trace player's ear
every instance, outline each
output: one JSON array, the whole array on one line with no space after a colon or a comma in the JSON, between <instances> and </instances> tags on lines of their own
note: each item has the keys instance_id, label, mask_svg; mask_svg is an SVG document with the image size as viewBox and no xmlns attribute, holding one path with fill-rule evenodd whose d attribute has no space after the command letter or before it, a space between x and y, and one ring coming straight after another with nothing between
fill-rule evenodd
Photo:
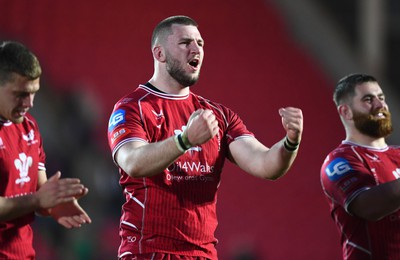
<instances>
[{"instance_id":1,"label":"player's ear","mask_svg":"<svg viewBox=\"0 0 400 260\"><path fill-rule=\"evenodd\" d=\"M159 45L158 46L154 46L152 50L154 59L155 59L160 62L165 62L165 51L163 47Z\"/></svg>"},{"instance_id":2,"label":"player's ear","mask_svg":"<svg viewBox=\"0 0 400 260\"><path fill-rule=\"evenodd\" d=\"M339 115L345 119L349 120L352 119L353 115L352 111L349 105L345 104L342 104L337 107L337 108Z\"/></svg>"}]
</instances>

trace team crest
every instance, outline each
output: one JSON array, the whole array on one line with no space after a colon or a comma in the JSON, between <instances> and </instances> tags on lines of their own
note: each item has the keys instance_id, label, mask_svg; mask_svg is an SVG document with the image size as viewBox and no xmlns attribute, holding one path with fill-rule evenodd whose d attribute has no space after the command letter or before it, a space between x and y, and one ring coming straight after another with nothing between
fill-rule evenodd
<instances>
[{"instance_id":1,"label":"team crest","mask_svg":"<svg viewBox=\"0 0 400 260\"><path fill-rule=\"evenodd\" d=\"M20 176L16 181L15 183L21 185L21 186L30 181L30 177L28 176L29 170L33 163L33 161L32 157L28 156L27 157L25 153L20 153L19 156L19 158L14 161L14 164L17 170L19 170L19 174Z\"/></svg>"}]
</instances>

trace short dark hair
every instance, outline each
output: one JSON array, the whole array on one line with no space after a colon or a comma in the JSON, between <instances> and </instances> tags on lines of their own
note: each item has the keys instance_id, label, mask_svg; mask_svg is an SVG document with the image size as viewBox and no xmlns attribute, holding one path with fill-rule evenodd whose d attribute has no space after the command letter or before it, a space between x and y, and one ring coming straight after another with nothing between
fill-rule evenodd
<instances>
[{"instance_id":1,"label":"short dark hair","mask_svg":"<svg viewBox=\"0 0 400 260\"><path fill-rule=\"evenodd\" d=\"M370 75L364 74L351 74L344 77L337 82L333 95L333 99L336 105L337 106L341 104L347 100L355 95L355 87L360 84L367 82L377 82L376 78Z\"/></svg>"},{"instance_id":2,"label":"short dark hair","mask_svg":"<svg viewBox=\"0 0 400 260\"><path fill-rule=\"evenodd\" d=\"M176 24L181 25L190 25L198 27L198 25L196 21L191 18L187 16L181 15L175 15L177 16L172 16L165 19L160 22L154 29L152 35L151 41L151 45L152 47L158 42L160 38L163 38L171 34L171 29L172 25Z\"/></svg>"},{"instance_id":3,"label":"short dark hair","mask_svg":"<svg viewBox=\"0 0 400 260\"><path fill-rule=\"evenodd\" d=\"M13 74L15 73L27 78L30 80L34 80L40 77L42 72L40 64L36 56L26 47L22 44L18 42L10 41L5 41L0 43L0 83L1 85L9 81L13 80Z\"/></svg>"}]
</instances>

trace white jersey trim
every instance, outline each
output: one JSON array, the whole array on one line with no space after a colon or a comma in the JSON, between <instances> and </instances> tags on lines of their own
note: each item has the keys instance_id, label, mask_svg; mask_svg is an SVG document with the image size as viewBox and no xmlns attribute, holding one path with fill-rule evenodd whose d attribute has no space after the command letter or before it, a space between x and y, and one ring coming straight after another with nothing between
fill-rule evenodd
<instances>
[{"instance_id":1,"label":"white jersey trim","mask_svg":"<svg viewBox=\"0 0 400 260\"><path fill-rule=\"evenodd\" d=\"M380 148L376 147L369 146L365 145L363 145L353 142L345 140L344 141L343 139L342 144L347 144L353 146L357 146L372 150L379 152L384 152L388 150L390 146L386 145L385 146Z\"/></svg>"}]
</instances>

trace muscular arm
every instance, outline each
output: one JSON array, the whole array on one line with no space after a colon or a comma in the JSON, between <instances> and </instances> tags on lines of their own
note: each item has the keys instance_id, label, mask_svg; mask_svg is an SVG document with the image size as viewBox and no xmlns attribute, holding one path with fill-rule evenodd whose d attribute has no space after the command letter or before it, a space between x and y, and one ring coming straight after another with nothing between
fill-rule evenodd
<instances>
[{"instance_id":1,"label":"muscular arm","mask_svg":"<svg viewBox=\"0 0 400 260\"><path fill-rule=\"evenodd\" d=\"M354 215L370 221L376 221L392 213L400 208L400 179L392 181L371 188L362 192L352 201L348 207L348 211Z\"/></svg>"},{"instance_id":2,"label":"muscular arm","mask_svg":"<svg viewBox=\"0 0 400 260\"><path fill-rule=\"evenodd\" d=\"M231 160L237 164L243 170L255 176L267 179L274 180L284 175L290 168L297 155L297 151L288 151L284 146L284 139L277 142L270 148L266 147L255 138L242 138L231 143L229 147L230 150ZM286 137L290 142L299 144L302 136L303 128L303 118L301 109L290 107L286 108L281 108L279 111L282 121L282 125L286 132Z\"/></svg>"},{"instance_id":3,"label":"muscular arm","mask_svg":"<svg viewBox=\"0 0 400 260\"><path fill-rule=\"evenodd\" d=\"M117 152L115 156L116 161L121 168L131 177L149 177L158 174L168 167L172 163L181 155L183 154L177 147L174 140L174 136L156 143L131 142L124 144Z\"/></svg>"},{"instance_id":4,"label":"muscular arm","mask_svg":"<svg viewBox=\"0 0 400 260\"><path fill-rule=\"evenodd\" d=\"M273 180L275 180L284 175L288 170L296 157L297 152L288 152L283 146L283 140L280 141L273 145L270 149L266 147L255 138L244 138L233 142L230 146L232 161L236 163L243 170L257 177Z\"/></svg>"}]
</instances>

